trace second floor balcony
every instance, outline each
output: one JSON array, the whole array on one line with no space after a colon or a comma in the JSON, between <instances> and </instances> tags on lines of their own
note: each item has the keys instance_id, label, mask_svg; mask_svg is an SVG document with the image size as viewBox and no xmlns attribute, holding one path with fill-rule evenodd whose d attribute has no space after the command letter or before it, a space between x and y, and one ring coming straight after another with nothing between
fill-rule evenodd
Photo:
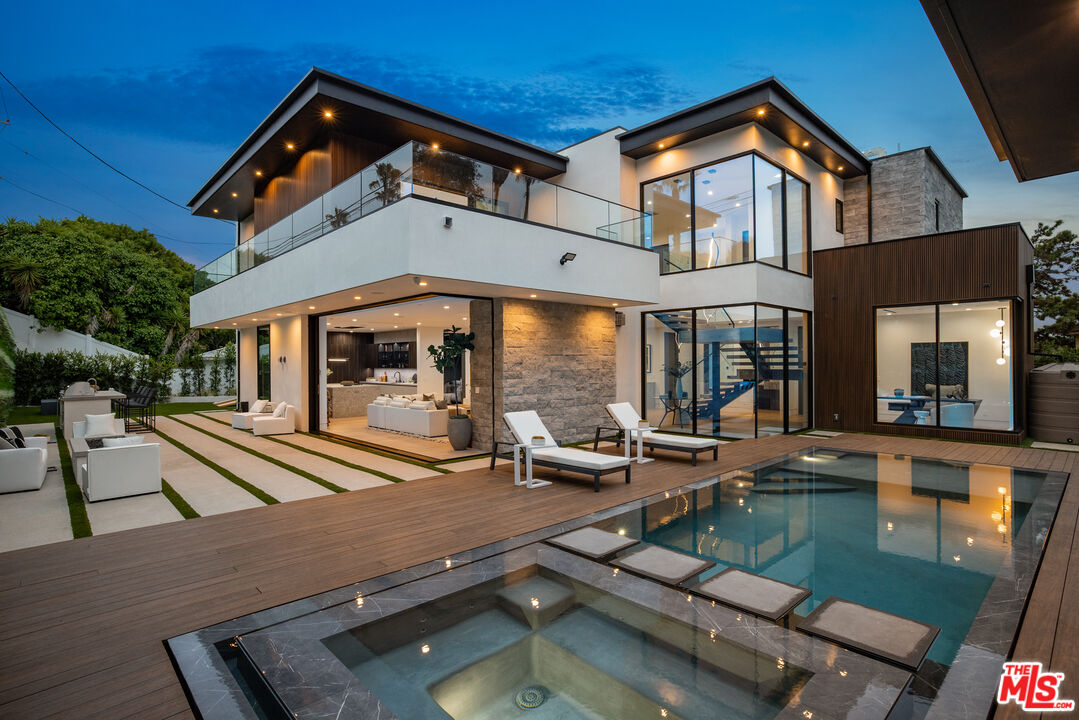
<instances>
[{"instance_id":1,"label":"second floor balcony","mask_svg":"<svg viewBox=\"0 0 1079 720\"><path fill-rule=\"evenodd\" d=\"M418 142L409 142L367 167L283 219L196 271L194 291L198 293L408 197L422 198L636 247L650 246L650 215L580 192Z\"/></svg>"}]
</instances>

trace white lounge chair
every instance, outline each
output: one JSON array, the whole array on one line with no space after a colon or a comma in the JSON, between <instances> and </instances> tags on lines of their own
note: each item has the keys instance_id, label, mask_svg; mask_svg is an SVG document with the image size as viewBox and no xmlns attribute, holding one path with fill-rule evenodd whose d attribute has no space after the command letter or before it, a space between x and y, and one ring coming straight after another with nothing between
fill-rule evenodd
<instances>
[{"instance_id":1,"label":"white lounge chair","mask_svg":"<svg viewBox=\"0 0 1079 720\"><path fill-rule=\"evenodd\" d=\"M630 461L626 458L571 448L559 447L535 411L519 411L504 414L503 419L519 445L526 445L526 455L531 454L531 464L593 476L595 493L600 491L600 477L606 474L624 471L626 484L630 483ZM500 445L513 449L513 444L496 441L490 465L493 470ZM540 437L544 440L541 446L533 445L532 437ZM514 453L505 453L500 457L513 458Z\"/></svg>"},{"instance_id":2,"label":"white lounge chair","mask_svg":"<svg viewBox=\"0 0 1079 720\"><path fill-rule=\"evenodd\" d=\"M254 418L263 415L263 411L268 401L260 399L255 401L250 407L250 411L246 412L233 412L231 419L232 428L239 429L252 430L252 422Z\"/></svg>"},{"instance_id":3,"label":"white lounge chair","mask_svg":"<svg viewBox=\"0 0 1079 720\"><path fill-rule=\"evenodd\" d=\"M297 421L297 412L295 407L286 403L281 403L271 415L262 414L252 419L252 431L255 436L270 435L291 434L295 432Z\"/></svg>"},{"instance_id":4,"label":"white lounge chair","mask_svg":"<svg viewBox=\"0 0 1079 720\"><path fill-rule=\"evenodd\" d=\"M47 456L47 438L28 437L23 439L25 448L7 447L10 443L4 442L5 449L0 449L0 493L16 492L40 489L44 482L48 467Z\"/></svg>"},{"instance_id":5,"label":"white lounge chair","mask_svg":"<svg viewBox=\"0 0 1079 720\"><path fill-rule=\"evenodd\" d=\"M630 402L607 404L606 410L616 424L622 438L630 441L639 439L647 448L692 453L691 465L697 465L697 453L712 451L713 460L718 459L718 441L714 439L654 432L650 430L641 432L637 429L641 418ZM604 428L597 428L594 444L594 450L598 448L600 433ZM628 457L630 450L628 441L626 451Z\"/></svg>"}]
</instances>

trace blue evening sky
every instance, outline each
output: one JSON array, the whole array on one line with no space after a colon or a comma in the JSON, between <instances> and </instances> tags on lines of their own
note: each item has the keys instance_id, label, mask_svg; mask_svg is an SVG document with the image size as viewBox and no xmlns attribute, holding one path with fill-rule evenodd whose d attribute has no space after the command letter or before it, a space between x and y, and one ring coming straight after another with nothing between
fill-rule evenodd
<instances>
[{"instance_id":1,"label":"blue evening sky","mask_svg":"<svg viewBox=\"0 0 1079 720\"><path fill-rule=\"evenodd\" d=\"M44 2L8 3L0 36L0 69L61 126L117 167L183 205L313 64L554 150L615 125L631 127L774 74L851 142L862 150L882 146L891 151L931 145L970 195L965 205L966 227L1021 220L1027 228L1060 218L1079 231L1079 173L1020 184L996 157L917 0L840 3L802 2L738 3L623 3L554 2L454 4L400 3L279 3L269 0L256 4L220 2ZM228 249L234 238L231 224L190 216L109 171L53 129L1 81L0 121L0 177L0 217L61 217L81 212L100 219L148 228L185 258L199 265ZM71 207L62 207L17 189L11 183Z\"/></svg>"}]
</instances>

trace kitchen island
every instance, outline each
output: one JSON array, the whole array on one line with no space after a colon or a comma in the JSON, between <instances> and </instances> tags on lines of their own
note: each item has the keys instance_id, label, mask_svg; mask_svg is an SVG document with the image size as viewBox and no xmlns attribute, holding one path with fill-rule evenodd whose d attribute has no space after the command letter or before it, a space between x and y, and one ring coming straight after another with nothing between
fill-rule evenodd
<instances>
[{"instance_id":1,"label":"kitchen island","mask_svg":"<svg viewBox=\"0 0 1079 720\"><path fill-rule=\"evenodd\" d=\"M327 409L329 418L363 417L367 416L367 406L377 397L384 394L399 395L414 395L417 391L417 383L403 383L370 381L347 386L339 383L327 383Z\"/></svg>"}]
</instances>

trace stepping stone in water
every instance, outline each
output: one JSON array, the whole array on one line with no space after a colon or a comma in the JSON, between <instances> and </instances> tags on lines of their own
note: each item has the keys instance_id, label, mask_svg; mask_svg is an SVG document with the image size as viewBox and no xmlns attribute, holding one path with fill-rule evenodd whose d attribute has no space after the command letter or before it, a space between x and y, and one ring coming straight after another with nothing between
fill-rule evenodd
<instances>
[{"instance_id":1,"label":"stepping stone in water","mask_svg":"<svg viewBox=\"0 0 1079 720\"><path fill-rule=\"evenodd\" d=\"M825 639L860 653L888 661L910 670L917 670L940 631L939 627L917 621L837 598L833 596L828 598L802 622L798 624L798 629Z\"/></svg>"},{"instance_id":2,"label":"stepping stone in water","mask_svg":"<svg viewBox=\"0 0 1079 720\"><path fill-rule=\"evenodd\" d=\"M669 585L676 586L714 566L714 562L709 561L656 546L648 546L610 561L612 565L622 568Z\"/></svg>"},{"instance_id":3,"label":"stepping stone in water","mask_svg":"<svg viewBox=\"0 0 1079 720\"><path fill-rule=\"evenodd\" d=\"M730 567L693 589L696 593L746 612L775 622L784 617L811 594L810 590Z\"/></svg>"},{"instance_id":4,"label":"stepping stone in water","mask_svg":"<svg viewBox=\"0 0 1079 720\"><path fill-rule=\"evenodd\" d=\"M585 527L547 540L548 543L592 559L600 559L605 558L638 543L638 540L591 527Z\"/></svg>"}]
</instances>

